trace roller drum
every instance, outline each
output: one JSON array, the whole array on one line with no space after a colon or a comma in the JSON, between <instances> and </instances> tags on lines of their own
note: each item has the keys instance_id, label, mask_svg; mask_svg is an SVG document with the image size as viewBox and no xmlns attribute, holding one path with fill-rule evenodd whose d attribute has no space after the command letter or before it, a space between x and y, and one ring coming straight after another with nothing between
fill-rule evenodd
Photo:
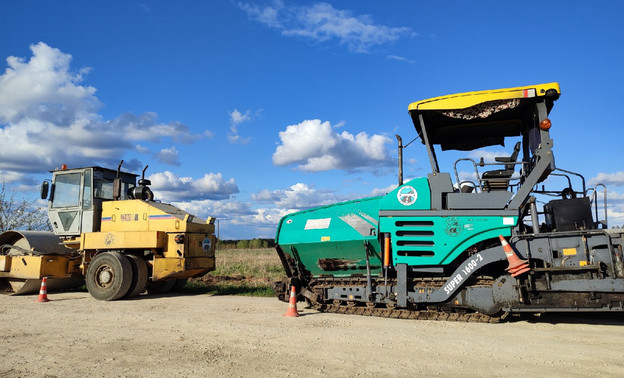
<instances>
[{"instance_id":1,"label":"roller drum","mask_svg":"<svg viewBox=\"0 0 624 378\"><path fill-rule=\"evenodd\" d=\"M13 257L30 255L35 256L59 255L67 257L73 254L75 251L62 245L62 241L58 236L51 232L39 231L18 231L12 230L0 234L0 255L5 255ZM0 292L10 294L33 294L38 292L40 288L41 282L41 278L32 278L15 277L10 271L4 273L4 277L0 279ZM48 291L53 291L78 287L84 284L84 279L81 277L69 277L67 278L49 278L47 282Z\"/></svg>"},{"instance_id":2,"label":"roller drum","mask_svg":"<svg viewBox=\"0 0 624 378\"><path fill-rule=\"evenodd\" d=\"M63 255L72 254L74 251L63 246L59 237L52 232L40 231L16 231L12 230L0 234L0 245L1 247L0 254L14 256L18 256L28 254L39 255L56 254ZM13 245L15 248L8 247Z\"/></svg>"}]
</instances>

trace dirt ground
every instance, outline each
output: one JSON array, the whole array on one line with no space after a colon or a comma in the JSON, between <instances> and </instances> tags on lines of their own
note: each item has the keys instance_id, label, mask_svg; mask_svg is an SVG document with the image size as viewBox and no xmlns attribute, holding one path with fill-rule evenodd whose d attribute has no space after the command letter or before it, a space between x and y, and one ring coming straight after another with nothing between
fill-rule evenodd
<instances>
[{"instance_id":1,"label":"dirt ground","mask_svg":"<svg viewBox=\"0 0 624 378\"><path fill-rule=\"evenodd\" d=\"M554 317L490 324L403 320L320 313L298 304L300 318L283 317L288 305L271 298L194 295L144 296L137 299L108 302L97 301L84 292L72 293L49 293L50 303L35 303L36 296L0 296L0 377L157 377L229 376L252 377L325 376L567 376L621 376L624 366L624 317Z\"/></svg>"}]
</instances>

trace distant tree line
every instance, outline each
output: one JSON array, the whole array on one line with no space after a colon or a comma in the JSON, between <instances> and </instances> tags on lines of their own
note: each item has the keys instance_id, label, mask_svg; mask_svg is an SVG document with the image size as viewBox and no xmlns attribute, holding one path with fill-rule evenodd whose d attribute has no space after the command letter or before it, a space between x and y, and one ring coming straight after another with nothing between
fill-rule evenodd
<instances>
[{"instance_id":1,"label":"distant tree line","mask_svg":"<svg viewBox=\"0 0 624 378\"><path fill-rule=\"evenodd\" d=\"M275 243L274 239L268 239L256 238L249 240L219 240L217 247L219 249L249 249L270 248L275 248Z\"/></svg>"}]
</instances>

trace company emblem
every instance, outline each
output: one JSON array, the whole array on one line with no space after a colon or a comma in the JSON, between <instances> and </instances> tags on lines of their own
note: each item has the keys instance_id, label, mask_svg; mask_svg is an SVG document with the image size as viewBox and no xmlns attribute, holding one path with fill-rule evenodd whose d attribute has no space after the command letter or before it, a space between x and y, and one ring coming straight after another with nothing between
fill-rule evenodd
<instances>
[{"instance_id":1,"label":"company emblem","mask_svg":"<svg viewBox=\"0 0 624 378\"><path fill-rule=\"evenodd\" d=\"M399 189L397 193L397 198L400 203L405 206L409 206L415 203L417 199L417 191L412 187L408 185L406 185Z\"/></svg>"},{"instance_id":2,"label":"company emblem","mask_svg":"<svg viewBox=\"0 0 624 378\"><path fill-rule=\"evenodd\" d=\"M448 218L445 222L445 232L448 236L455 237L459 235L463 230L463 224L458 218L452 217Z\"/></svg>"}]
</instances>

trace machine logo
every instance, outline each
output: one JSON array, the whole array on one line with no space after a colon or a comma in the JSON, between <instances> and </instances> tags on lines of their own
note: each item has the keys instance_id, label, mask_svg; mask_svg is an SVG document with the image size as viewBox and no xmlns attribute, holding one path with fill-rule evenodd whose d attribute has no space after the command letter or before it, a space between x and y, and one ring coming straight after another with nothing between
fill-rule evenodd
<instances>
[{"instance_id":1,"label":"machine logo","mask_svg":"<svg viewBox=\"0 0 624 378\"><path fill-rule=\"evenodd\" d=\"M405 206L409 206L415 203L417 199L417 192L412 186L406 185L398 190L397 194L397 198L400 203Z\"/></svg>"},{"instance_id":2,"label":"machine logo","mask_svg":"<svg viewBox=\"0 0 624 378\"><path fill-rule=\"evenodd\" d=\"M107 233L104 239L104 244L108 246L109 246L115 243L115 239L114 234L110 233Z\"/></svg>"},{"instance_id":3,"label":"machine logo","mask_svg":"<svg viewBox=\"0 0 624 378\"><path fill-rule=\"evenodd\" d=\"M463 225L461 221L457 218L453 217L449 218L445 221L445 233L451 237L455 237L459 235L463 230Z\"/></svg>"}]
</instances>

